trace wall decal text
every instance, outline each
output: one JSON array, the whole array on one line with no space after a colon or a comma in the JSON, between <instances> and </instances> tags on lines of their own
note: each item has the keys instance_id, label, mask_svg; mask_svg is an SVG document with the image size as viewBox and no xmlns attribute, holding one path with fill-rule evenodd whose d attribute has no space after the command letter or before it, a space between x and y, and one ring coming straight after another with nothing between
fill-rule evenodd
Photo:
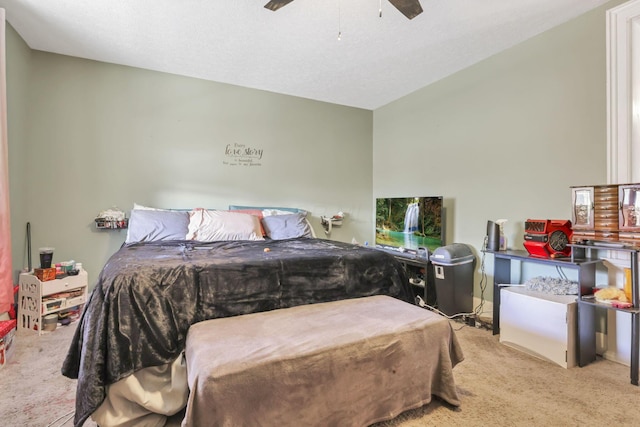
<instances>
[{"instance_id":1,"label":"wall decal text","mask_svg":"<svg viewBox=\"0 0 640 427\"><path fill-rule=\"evenodd\" d=\"M230 166L261 166L261 160L263 156L263 149L247 146L244 144L232 143L234 144L227 144L225 148L223 164Z\"/></svg>"}]
</instances>

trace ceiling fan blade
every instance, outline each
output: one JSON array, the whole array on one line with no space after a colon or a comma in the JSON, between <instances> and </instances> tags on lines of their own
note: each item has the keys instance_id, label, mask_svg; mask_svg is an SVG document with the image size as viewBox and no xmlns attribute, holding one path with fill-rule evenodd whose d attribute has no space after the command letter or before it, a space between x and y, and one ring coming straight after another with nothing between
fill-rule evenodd
<instances>
[{"instance_id":1,"label":"ceiling fan blade","mask_svg":"<svg viewBox=\"0 0 640 427\"><path fill-rule=\"evenodd\" d=\"M423 12L423 10L419 1L420 0L389 0L390 3L403 14L409 19L412 19Z\"/></svg>"},{"instance_id":2,"label":"ceiling fan blade","mask_svg":"<svg viewBox=\"0 0 640 427\"><path fill-rule=\"evenodd\" d=\"M294 0L270 0L264 7L273 11L276 11L282 7L283 7L292 2Z\"/></svg>"}]
</instances>

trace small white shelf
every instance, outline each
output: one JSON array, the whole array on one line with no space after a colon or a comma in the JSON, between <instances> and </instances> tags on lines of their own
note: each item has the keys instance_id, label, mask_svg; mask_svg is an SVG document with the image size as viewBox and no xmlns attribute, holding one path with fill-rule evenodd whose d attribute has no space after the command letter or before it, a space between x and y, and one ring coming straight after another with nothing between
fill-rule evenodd
<instances>
[{"instance_id":1,"label":"small white shelf","mask_svg":"<svg viewBox=\"0 0 640 427\"><path fill-rule=\"evenodd\" d=\"M76 276L68 276L58 279L42 282L32 273L20 273L19 285L18 329L37 332L40 336L43 330L43 317L50 314L70 309L77 306L81 306L87 301L88 289L88 276L86 270L81 270Z\"/></svg>"}]
</instances>

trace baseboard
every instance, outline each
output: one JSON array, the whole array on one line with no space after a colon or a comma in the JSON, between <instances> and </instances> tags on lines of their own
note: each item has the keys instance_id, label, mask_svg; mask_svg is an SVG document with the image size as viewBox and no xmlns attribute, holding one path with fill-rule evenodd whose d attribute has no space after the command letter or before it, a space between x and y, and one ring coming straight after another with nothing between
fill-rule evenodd
<instances>
[{"instance_id":1,"label":"baseboard","mask_svg":"<svg viewBox=\"0 0 640 427\"><path fill-rule=\"evenodd\" d=\"M613 350L606 350L601 353L597 354L601 354L604 359L615 362L621 364L625 366L630 366L630 363L628 359L628 355L622 355L617 352Z\"/></svg>"},{"instance_id":2,"label":"baseboard","mask_svg":"<svg viewBox=\"0 0 640 427\"><path fill-rule=\"evenodd\" d=\"M493 304L491 301L487 301L485 300L483 306L482 304L482 309L478 316L481 318L487 318L491 320L492 322L493 318ZM473 305L474 306L476 310L480 305L482 303L481 299L474 296Z\"/></svg>"},{"instance_id":3,"label":"baseboard","mask_svg":"<svg viewBox=\"0 0 640 427\"><path fill-rule=\"evenodd\" d=\"M603 358L606 352L607 346L607 335L601 332L596 332L596 338L595 336L596 346L596 354L603 355Z\"/></svg>"}]
</instances>

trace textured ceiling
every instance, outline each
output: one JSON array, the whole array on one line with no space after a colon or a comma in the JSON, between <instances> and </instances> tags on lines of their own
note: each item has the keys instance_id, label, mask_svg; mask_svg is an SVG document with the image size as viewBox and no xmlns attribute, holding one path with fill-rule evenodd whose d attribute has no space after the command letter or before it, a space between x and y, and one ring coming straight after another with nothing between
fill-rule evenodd
<instances>
[{"instance_id":1,"label":"textured ceiling","mask_svg":"<svg viewBox=\"0 0 640 427\"><path fill-rule=\"evenodd\" d=\"M263 8L268 0L188 0L178 1L156 0L0 0L0 6L6 9L8 21L32 49L198 78L344 105L373 110L603 4L608 0L421 0L424 12L410 21L384 0L296 0L276 12Z\"/></svg>"}]
</instances>

